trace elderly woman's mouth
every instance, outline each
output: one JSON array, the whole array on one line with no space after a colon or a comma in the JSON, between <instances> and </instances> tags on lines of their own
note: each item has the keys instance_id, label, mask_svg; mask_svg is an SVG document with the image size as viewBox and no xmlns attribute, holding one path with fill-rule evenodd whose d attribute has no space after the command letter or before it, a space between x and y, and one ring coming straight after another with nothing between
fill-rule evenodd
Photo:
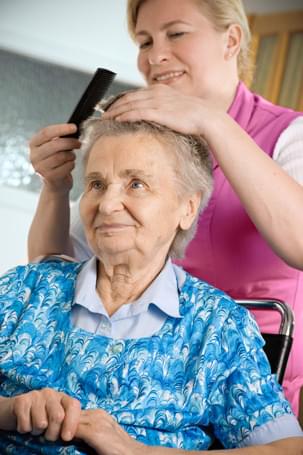
<instances>
[{"instance_id":1,"label":"elderly woman's mouth","mask_svg":"<svg viewBox=\"0 0 303 455\"><path fill-rule=\"evenodd\" d=\"M118 223L115 223L111 224L106 224L98 225L96 228L98 231L106 234L115 233L128 229L132 227L132 225L128 224Z\"/></svg>"}]
</instances>

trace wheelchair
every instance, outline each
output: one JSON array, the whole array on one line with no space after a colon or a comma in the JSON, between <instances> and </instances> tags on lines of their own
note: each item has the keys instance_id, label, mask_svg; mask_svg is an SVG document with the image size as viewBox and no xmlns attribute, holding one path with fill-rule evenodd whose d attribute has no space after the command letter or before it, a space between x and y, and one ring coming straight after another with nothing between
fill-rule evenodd
<instances>
[{"instance_id":1,"label":"wheelchair","mask_svg":"<svg viewBox=\"0 0 303 455\"><path fill-rule=\"evenodd\" d=\"M282 316L278 333L266 333L260 332L265 342L263 349L266 354L270 364L272 373L276 374L277 381L282 384L283 379L293 339L294 323L294 315L292 309L284 302L278 299L234 299L238 304L250 310L262 310L277 311ZM208 451L224 449L221 443L215 439Z\"/></svg>"},{"instance_id":2,"label":"wheelchair","mask_svg":"<svg viewBox=\"0 0 303 455\"><path fill-rule=\"evenodd\" d=\"M288 359L292 344L294 325L294 317L293 312L289 306L283 301L276 299L236 299L235 301L242 306L246 307L249 310L255 309L260 310L267 310L280 312L281 320L278 333L262 333L262 337L264 338L265 342L264 350L271 366L272 373L275 373L279 383L282 384L283 379Z\"/></svg>"}]
</instances>

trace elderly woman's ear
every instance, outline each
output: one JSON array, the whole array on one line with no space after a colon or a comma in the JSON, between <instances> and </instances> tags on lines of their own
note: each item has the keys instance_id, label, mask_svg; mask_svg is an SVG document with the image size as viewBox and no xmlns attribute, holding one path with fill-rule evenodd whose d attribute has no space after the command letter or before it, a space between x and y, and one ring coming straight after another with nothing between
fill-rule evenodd
<instances>
[{"instance_id":1,"label":"elderly woman's ear","mask_svg":"<svg viewBox=\"0 0 303 455\"><path fill-rule=\"evenodd\" d=\"M181 215L179 227L183 230L188 230L192 225L198 215L198 213L201 201L202 196L201 192L197 192L192 195L191 195L184 199L183 205L184 207L183 214Z\"/></svg>"}]
</instances>

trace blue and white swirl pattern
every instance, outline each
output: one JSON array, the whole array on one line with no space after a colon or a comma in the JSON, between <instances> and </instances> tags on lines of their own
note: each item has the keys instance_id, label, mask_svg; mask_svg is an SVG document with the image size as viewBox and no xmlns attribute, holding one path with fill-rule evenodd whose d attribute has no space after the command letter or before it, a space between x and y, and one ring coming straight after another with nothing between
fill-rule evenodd
<instances>
[{"instance_id":1,"label":"blue and white swirl pattern","mask_svg":"<svg viewBox=\"0 0 303 455\"><path fill-rule=\"evenodd\" d=\"M0 278L0 395L10 396L45 387L52 387L79 399L85 409L102 408L111 414L130 435L147 444L195 450L206 450L211 442L212 431L227 448L235 447L256 428L283 414L291 414L290 406L283 396L280 388L272 374L262 349L263 341L250 314L222 292L195 278L188 275L180 294L180 319L168 317L162 328L154 335L148 338L119 340L92 334L71 325L70 316L76 280L81 264L56 261L19 267ZM0 452L8 454L85 454L85 450L71 444L49 443L40 437L0 432Z\"/></svg>"}]
</instances>

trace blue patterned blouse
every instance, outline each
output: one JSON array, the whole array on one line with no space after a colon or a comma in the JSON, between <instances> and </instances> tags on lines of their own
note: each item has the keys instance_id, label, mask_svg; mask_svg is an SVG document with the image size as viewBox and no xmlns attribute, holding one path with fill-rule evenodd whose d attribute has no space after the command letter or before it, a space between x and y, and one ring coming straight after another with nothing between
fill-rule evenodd
<instances>
[{"instance_id":1,"label":"blue patterned blouse","mask_svg":"<svg viewBox=\"0 0 303 455\"><path fill-rule=\"evenodd\" d=\"M70 316L76 280L81 264L55 261L18 267L0 278L0 395L10 396L45 387L51 387L77 398L85 409L102 408L112 415L129 434L146 444L196 450L207 450L215 433L226 448L236 447L256 428L280 416L291 414L290 408L273 376L262 348L263 342L256 325L250 314L222 292L188 274L180 293L180 311L182 318L169 317L159 331L151 337L135 339L115 339L93 334L72 326ZM90 452L83 447L59 442L50 444L41 437L0 432L0 454L83 454Z\"/></svg>"}]
</instances>

